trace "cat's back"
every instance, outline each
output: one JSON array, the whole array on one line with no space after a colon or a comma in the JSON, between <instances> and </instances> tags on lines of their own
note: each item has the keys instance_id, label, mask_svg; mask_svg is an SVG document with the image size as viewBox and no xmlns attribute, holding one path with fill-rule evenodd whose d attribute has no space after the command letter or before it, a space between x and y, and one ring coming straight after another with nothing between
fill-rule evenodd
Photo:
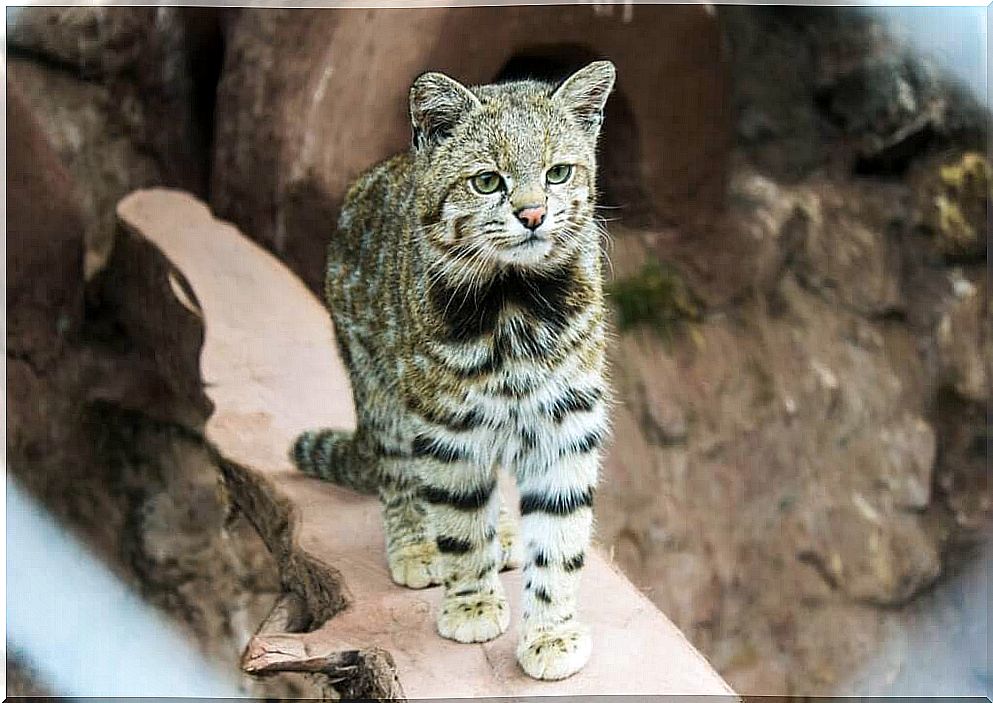
<instances>
[{"instance_id":1,"label":"cat's back","mask_svg":"<svg viewBox=\"0 0 993 703\"><path fill-rule=\"evenodd\" d=\"M407 152L382 161L360 175L348 190L339 217L337 229L328 246L327 275L325 286L328 301L333 304L340 300L351 284L360 281L368 293L375 294L380 280L386 278L394 260L410 199L412 158Z\"/></svg>"},{"instance_id":2,"label":"cat's back","mask_svg":"<svg viewBox=\"0 0 993 703\"><path fill-rule=\"evenodd\" d=\"M361 174L350 187L346 195L338 222L338 236L334 239L354 252L354 245L383 234L402 215L410 187L410 175L412 160L407 152L382 161Z\"/></svg>"}]
</instances>

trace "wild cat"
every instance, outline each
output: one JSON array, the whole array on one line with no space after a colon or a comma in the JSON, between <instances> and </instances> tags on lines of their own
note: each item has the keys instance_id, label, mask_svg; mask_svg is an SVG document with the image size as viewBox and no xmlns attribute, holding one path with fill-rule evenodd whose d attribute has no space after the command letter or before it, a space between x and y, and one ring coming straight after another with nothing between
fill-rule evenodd
<instances>
[{"instance_id":1,"label":"wild cat","mask_svg":"<svg viewBox=\"0 0 993 703\"><path fill-rule=\"evenodd\" d=\"M616 71L610 62L598 60L556 85L528 80L468 88L440 73L421 74L410 90L412 148L368 170L350 189L328 252L326 295L343 360L350 373L358 422L355 433L319 429L299 436L290 452L302 471L366 492L378 492L382 503L390 573L398 584L418 588L441 582L445 588L436 626L441 636L462 642L485 642L505 632L511 616L498 572L508 559L507 540L498 537L502 509L495 483L500 466L512 472L519 487L525 590L517 656L522 668L534 678L561 679L578 671L591 656L591 634L576 618L578 582L591 536L593 496L608 425L600 234L595 218L596 144Z\"/></svg>"}]
</instances>

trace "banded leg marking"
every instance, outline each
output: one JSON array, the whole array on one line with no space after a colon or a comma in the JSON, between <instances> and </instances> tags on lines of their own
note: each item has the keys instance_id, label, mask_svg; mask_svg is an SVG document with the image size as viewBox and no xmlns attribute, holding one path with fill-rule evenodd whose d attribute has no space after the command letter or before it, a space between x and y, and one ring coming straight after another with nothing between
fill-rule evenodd
<instances>
[{"instance_id":1,"label":"banded leg marking","mask_svg":"<svg viewBox=\"0 0 993 703\"><path fill-rule=\"evenodd\" d=\"M521 495L521 537L525 548L523 622L516 655L523 669L534 678L555 680L570 676L584 666L591 653L591 641L588 629L576 620L579 580L591 539L593 520L592 504L599 464L599 451L564 454L544 471L518 471L518 479Z\"/></svg>"},{"instance_id":2,"label":"banded leg marking","mask_svg":"<svg viewBox=\"0 0 993 703\"><path fill-rule=\"evenodd\" d=\"M424 503L420 495L418 481L387 480L379 491L383 512L387 556L391 577L397 584L412 588L424 588L441 582L440 559Z\"/></svg>"},{"instance_id":3,"label":"banded leg marking","mask_svg":"<svg viewBox=\"0 0 993 703\"><path fill-rule=\"evenodd\" d=\"M509 608L497 573L501 563L501 549L496 537L500 503L494 472L490 469L482 470L462 461L434 460L423 464L421 494L434 530L443 575L444 595L438 618L438 631L444 637L462 642L481 642L491 640L504 632L509 624Z\"/></svg>"}]
</instances>

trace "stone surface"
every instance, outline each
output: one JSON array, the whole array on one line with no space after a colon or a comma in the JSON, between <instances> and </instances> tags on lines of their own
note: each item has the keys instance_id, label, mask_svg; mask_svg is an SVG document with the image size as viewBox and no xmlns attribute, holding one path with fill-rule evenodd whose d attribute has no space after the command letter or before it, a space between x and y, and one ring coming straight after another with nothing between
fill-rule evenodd
<instances>
[{"instance_id":1,"label":"stone surface","mask_svg":"<svg viewBox=\"0 0 993 703\"><path fill-rule=\"evenodd\" d=\"M13 58L8 65L9 83L18 85L29 98L32 112L39 118L59 157L73 175L81 212L84 217L86 237L86 270L90 276L101 268L109 256L115 231L113 218L109 215L115 202L133 187L160 182L161 176L153 158L137 149L131 135L116 116L120 105L111 91L97 83L82 81L70 74L28 60Z\"/></svg>"},{"instance_id":2,"label":"stone surface","mask_svg":"<svg viewBox=\"0 0 993 703\"><path fill-rule=\"evenodd\" d=\"M206 147L213 126L204 122L210 110L200 88L211 76L210 34L213 15L193 8L81 7L20 7L10 13L8 83L17 83L48 138L75 180L75 194L84 219L87 247L85 265L88 278L103 266L110 252L115 230L114 205L125 193L137 187L163 184L205 192L207 179Z\"/></svg>"},{"instance_id":3,"label":"stone surface","mask_svg":"<svg viewBox=\"0 0 993 703\"><path fill-rule=\"evenodd\" d=\"M778 183L745 169L736 173L732 185L735 225L754 246L746 260L754 261L756 285L767 290L774 287L787 265L806 288L816 291L827 300L866 315L883 315L900 311L904 303L902 288L899 227L907 218L905 211L906 189L878 184L865 185L815 177L793 186Z\"/></svg>"},{"instance_id":4,"label":"stone surface","mask_svg":"<svg viewBox=\"0 0 993 703\"><path fill-rule=\"evenodd\" d=\"M684 319L665 340L648 325L620 333L613 346L613 374L618 386L615 434L598 507L600 534L622 567L691 638L737 690L749 694L825 695L878 689L880 682L858 674L902 667L926 679L934 668L910 655L918 611L930 608L932 588L955 576L948 561L973 558L966 548L990 519L993 500L988 479L989 323L984 246L988 229L976 215L985 208L984 165L969 154L971 133L983 135L988 118L961 122L971 107L945 78L913 64L874 19L835 9L726 6L716 11L730 48L736 141L729 173L728 211L720 227L632 232L611 224L613 277L624 280L653 258L675 267L702 305L698 319ZM674 446L659 431L677 407L685 418L686 436ZM973 610L944 608L951 630L982 616ZM914 105L900 109L901 82L910 84ZM944 196L944 235L935 196Z\"/></svg>"},{"instance_id":5,"label":"stone surface","mask_svg":"<svg viewBox=\"0 0 993 703\"><path fill-rule=\"evenodd\" d=\"M902 303L898 241L889 228L894 221L900 222L898 193L875 185L870 189L815 181L803 185L813 207L803 213L809 218L809 225L795 269L805 285L820 291L830 299L865 314L880 315L899 311Z\"/></svg>"},{"instance_id":6,"label":"stone surface","mask_svg":"<svg viewBox=\"0 0 993 703\"><path fill-rule=\"evenodd\" d=\"M931 492L941 468L936 447L963 419L950 408L933 417L934 368L920 352L924 343L912 326L877 316L888 306L904 307L901 270L890 257L899 240L865 248L858 266L849 253L873 227L875 197L818 180L793 186L752 180L738 214L739 225L757 242L758 276L753 295L683 322L665 342L649 326L623 331L614 341L611 367L620 402L614 414L615 439L608 455L598 507L600 535L626 573L699 645L738 689L758 693L798 691L828 693L887 636L899 606L925 591L939 576L948 521L944 496ZM635 275L657 244L614 226L613 277ZM819 247L811 258L808 236L825 236L826 221L839 224L831 246ZM845 218L812 217L800 228L795 219L817 209L842 208ZM962 514L976 521L979 504L963 503ZM963 472L950 482L960 491L971 482Z\"/></svg>"},{"instance_id":7,"label":"stone surface","mask_svg":"<svg viewBox=\"0 0 993 703\"><path fill-rule=\"evenodd\" d=\"M618 87L608 106L603 139L604 204L618 206L606 216L672 222L721 203L729 132L725 74L718 30L712 14L697 6L634 6L597 8L577 5L554 7L526 6L351 10L243 10L227 26L225 69L219 85L211 205L287 262L314 290L320 290L325 244L333 232L338 208L347 185L373 163L408 147L411 138L406 98L412 79L425 70L442 70L469 84L489 82L501 75L560 75L596 57L609 56L618 67ZM652 61L644 62L644 47L652 47ZM533 40L533 27L541 27L540 40ZM477 41L484 26L486 42Z\"/></svg>"},{"instance_id":8,"label":"stone surface","mask_svg":"<svg viewBox=\"0 0 993 703\"><path fill-rule=\"evenodd\" d=\"M7 655L6 682L6 694L10 697L32 697L47 698L54 697L52 692L40 682L40 677L34 669L23 661L23 654L9 647Z\"/></svg>"},{"instance_id":9,"label":"stone surface","mask_svg":"<svg viewBox=\"0 0 993 703\"><path fill-rule=\"evenodd\" d=\"M11 123L7 136L8 182L6 221L7 242L7 355L26 361L38 370L45 371L64 350L67 339L79 332L83 311L83 226L71 178L53 150L27 104L25 97L15 86L8 86L7 110Z\"/></svg>"},{"instance_id":10,"label":"stone surface","mask_svg":"<svg viewBox=\"0 0 993 703\"><path fill-rule=\"evenodd\" d=\"M317 425L348 427L354 423L347 376L334 353L333 334L326 311L294 275L227 224L214 219L206 207L184 193L143 190L124 199L117 211L127 227L149 239L186 278L202 309L206 330L200 370L215 409L206 426L206 437L223 458L230 486L281 562L285 586L297 593L312 616L327 608L326 596L298 583L302 574L332 580L324 588L339 594L345 609L326 621L315 618L310 633L259 633L246 654L249 666L284 665L312 657L379 647L392 657L403 692L411 698L597 693L688 694L732 695L729 688L662 614L600 555L590 558L581 598L597 644L592 661L581 673L560 683L532 681L517 667L511 633L484 645L461 645L436 635L432 613L440 598L440 589L404 590L391 583L385 565L377 501L306 477L293 470L285 452L296 432ZM511 571L503 576L516 611L521 574ZM667 664L646 668L644 658L629 656L634 650ZM313 567L301 569L298 562L310 562Z\"/></svg>"},{"instance_id":11,"label":"stone surface","mask_svg":"<svg viewBox=\"0 0 993 703\"><path fill-rule=\"evenodd\" d=\"M732 57L732 86L735 109L735 147L765 174L788 182L824 169L846 174L901 176L932 147L984 149L988 120L984 106L953 77L941 73L923 52L914 52L880 15L827 8L720 6L717 13L725 32ZM887 13L893 20L902 13Z\"/></svg>"}]
</instances>

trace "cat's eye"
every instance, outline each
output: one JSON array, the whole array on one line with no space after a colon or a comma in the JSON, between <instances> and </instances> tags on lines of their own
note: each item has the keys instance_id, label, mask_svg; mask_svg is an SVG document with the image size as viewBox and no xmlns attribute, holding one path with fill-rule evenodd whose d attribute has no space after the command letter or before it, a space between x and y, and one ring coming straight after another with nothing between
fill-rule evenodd
<instances>
[{"instance_id":1,"label":"cat's eye","mask_svg":"<svg viewBox=\"0 0 993 703\"><path fill-rule=\"evenodd\" d=\"M503 180L499 174L491 171L478 174L472 177L470 181L474 189L479 193L485 195L494 193L501 189L503 185Z\"/></svg>"},{"instance_id":2,"label":"cat's eye","mask_svg":"<svg viewBox=\"0 0 993 703\"><path fill-rule=\"evenodd\" d=\"M571 177L573 170L572 164L557 164L548 169L546 173L546 181L550 184L555 185L565 183Z\"/></svg>"}]
</instances>

